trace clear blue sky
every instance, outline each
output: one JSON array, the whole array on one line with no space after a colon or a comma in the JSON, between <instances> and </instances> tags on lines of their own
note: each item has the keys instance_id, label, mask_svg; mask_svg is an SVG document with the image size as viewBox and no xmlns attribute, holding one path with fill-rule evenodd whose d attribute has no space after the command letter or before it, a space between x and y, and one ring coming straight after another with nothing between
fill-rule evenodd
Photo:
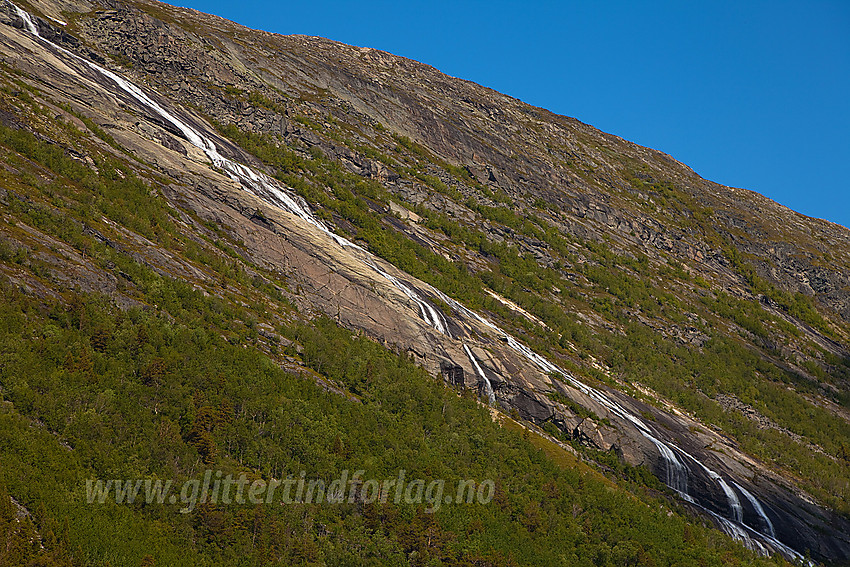
<instances>
[{"instance_id":1,"label":"clear blue sky","mask_svg":"<svg viewBox=\"0 0 850 567\"><path fill-rule=\"evenodd\" d=\"M713 181L757 191L800 212L850 226L850 20L850 0L816 1L672 1L666 2L588 1L378 1L346 2L335 0L280 2L257 0L172 0L177 3L227 18L248 26L278 33L316 35L356 45L373 47L421 61L451 75L471 80L558 113L568 115L637 143L664 151Z\"/></svg>"}]
</instances>

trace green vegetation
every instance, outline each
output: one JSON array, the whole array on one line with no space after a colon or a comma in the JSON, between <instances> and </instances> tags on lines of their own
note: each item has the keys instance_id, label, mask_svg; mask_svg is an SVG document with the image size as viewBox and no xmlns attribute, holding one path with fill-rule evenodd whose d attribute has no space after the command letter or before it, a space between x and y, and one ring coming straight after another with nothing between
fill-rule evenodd
<instances>
[{"instance_id":1,"label":"green vegetation","mask_svg":"<svg viewBox=\"0 0 850 567\"><path fill-rule=\"evenodd\" d=\"M837 336L814 306L811 298L800 293L791 293L778 289L772 284L758 276L752 265L745 261L738 249L728 245L723 251L735 268L746 280L754 294L764 295L778 305L784 311L794 317L811 325L829 337L837 338Z\"/></svg>"},{"instance_id":2,"label":"green vegetation","mask_svg":"<svg viewBox=\"0 0 850 567\"><path fill-rule=\"evenodd\" d=\"M393 138L398 144L396 151L398 153L403 153L402 148L407 150L419 159L428 162L436 161L436 157L432 153L419 143L412 141L409 137L395 134L393 134Z\"/></svg>"},{"instance_id":3,"label":"green vegetation","mask_svg":"<svg viewBox=\"0 0 850 567\"><path fill-rule=\"evenodd\" d=\"M126 165L114 159L103 157L95 161L95 170L80 161L67 156L60 147L38 139L29 132L13 129L0 125L0 143L20 154L41 164L59 177L46 183L44 191L53 198L54 202L66 204L74 199L74 212L83 220L93 219L102 214L147 237L161 239L168 242L173 233L168 207L150 198L150 188L130 171ZM81 230L79 226L67 221L62 213L56 214L53 208L32 204L26 199L13 199L11 206L14 211L26 214L38 228L52 228L67 238L72 238L72 232Z\"/></svg>"},{"instance_id":4,"label":"green vegetation","mask_svg":"<svg viewBox=\"0 0 850 567\"><path fill-rule=\"evenodd\" d=\"M670 517L656 504L646 504L588 474L557 466L514 432L497 427L475 401L457 397L414 365L367 339L355 337L326 320L281 330L303 345L304 362L359 395L361 404L326 392L309 380L287 373L260 353L226 342L204 324L178 322L143 310L118 311L98 296L78 297L67 306L44 306L4 283L5 302L0 317L1 383L7 404L0 416L0 451L4 464L0 480L33 514L34 527L43 535L59 531L62 517L70 519L59 542L36 554L44 557L58 546L69 557L68 564L137 565L149 554L160 564L355 563L407 564L415 553L414 564L588 564L636 560L697 565L700 557L718 566L724 556L752 562L752 555L712 531L689 525L681 515ZM412 505L201 506L192 514L178 514L179 505L85 505L84 482L88 478L189 478L201 463L235 474L241 471L267 478L307 471L311 478L336 478L342 469L365 469L369 478L394 478L401 467L413 478L456 480L494 478L498 487L496 500L488 505L444 506L434 515ZM195 302L173 306L176 312L204 312L213 306Z\"/></svg>"}]
</instances>

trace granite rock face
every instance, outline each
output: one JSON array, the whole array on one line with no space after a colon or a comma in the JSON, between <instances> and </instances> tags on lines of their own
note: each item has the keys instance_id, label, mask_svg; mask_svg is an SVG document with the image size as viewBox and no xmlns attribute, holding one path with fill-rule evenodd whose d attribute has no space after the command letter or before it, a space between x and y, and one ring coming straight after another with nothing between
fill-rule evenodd
<instances>
[{"instance_id":1,"label":"granite rock face","mask_svg":"<svg viewBox=\"0 0 850 567\"><path fill-rule=\"evenodd\" d=\"M150 2L106 2L96 7L62 0L57 9L37 3L39 35L54 44L115 71L147 89L154 100L214 142L222 155L261 171L265 167L249 152L225 138L212 122L265 136L303 156L320 155L359 177L376 182L396 198L385 210L372 203L374 214L413 241L472 272L482 271L493 263L482 251L456 248L442 233L429 228L416 207L445 213L482 233L488 241L510 244L536 264L558 270L567 280L581 280L576 268L589 261L576 245L574 266L565 266L545 241L476 214L468 199L541 217L570 242L591 241L657 266L670 264L735 297L753 298L835 357L848 356L846 328L850 320L850 230L803 216L754 193L708 182L672 158L471 83L446 76L428 66L379 51L343 45L319 38L271 35L189 10ZM506 334L450 303L436 289L357 247L343 246L314 225L251 192L215 167L181 130L81 62L28 35L13 8L0 8L0 50L4 63L38 79L40 89L57 105L50 110L67 121L81 120L61 107L63 103L107 131L118 145L163 179L159 192L194 224L196 219L221 227L238 243L245 262L283 276L290 296L304 314L323 314L419 361L426 369L460 389L492 389L497 407L537 426L554 425L565 437L602 452L612 451L628 464L648 466L662 481L670 475L671 462L650 437L679 448L687 471L687 491L702 509L729 518L731 502L713 474L720 474L759 498L780 542L824 560L850 559L850 522L817 504L791 480L743 452L735 441L672 407L666 411L600 383L592 394L517 353ZM127 285L69 248L54 271L65 276L59 285L103 293L128 306L133 302L120 291ZM202 269L133 235L108 245L130 250L154 269L204 284L209 278ZM810 295L831 332L808 325L751 285L756 276L782 292ZM634 318L662 336L699 349L710 339L695 313L672 325L635 310ZM407 162L386 156L398 144L429 158L420 177L409 174ZM768 525L753 504L739 491L744 523L764 533ZM742 402L725 397L727 407L770 427L769 420ZM493 297L532 325L546 324L493 291ZM441 333L421 313L423 302L441 314L447 330ZM781 347L753 335L753 349L796 351L795 342ZM60 246L34 230L19 246ZM588 328L620 329L597 314L584 313ZM370 266L370 262L415 292L415 299ZM20 116L0 114L3 123L23 128ZM20 279L34 293L51 294L52 290ZM338 232L346 233L346 219L330 216ZM737 259L745 257L753 272L741 274ZM554 291L545 301L564 302ZM63 27L54 18L71 16ZM639 416L643 426L626 416Z\"/></svg>"}]
</instances>

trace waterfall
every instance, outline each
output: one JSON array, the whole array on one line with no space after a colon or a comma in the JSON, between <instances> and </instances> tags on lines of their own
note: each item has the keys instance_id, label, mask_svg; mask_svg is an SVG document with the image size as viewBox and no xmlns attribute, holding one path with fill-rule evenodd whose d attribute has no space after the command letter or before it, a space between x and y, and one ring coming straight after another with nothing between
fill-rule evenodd
<instances>
[{"instance_id":1,"label":"waterfall","mask_svg":"<svg viewBox=\"0 0 850 567\"><path fill-rule=\"evenodd\" d=\"M756 551L764 555L769 555L770 553L768 546L774 550L779 552L798 564L806 565L808 567L815 567L816 563L811 560L807 560L804 556L788 546L777 540L775 537L766 535L745 524L733 522L709 510L704 510L710 515L718 521L724 533L742 542L744 546L751 550ZM764 543L758 540L762 539Z\"/></svg>"},{"instance_id":2,"label":"waterfall","mask_svg":"<svg viewBox=\"0 0 850 567\"><path fill-rule=\"evenodd\" d=\"M719 483L727 498L732 514L734 521L739 523L743 522L743 509L737 496L733 489L726 483L724 479L715 473L711 477Z\"/></svg>"},{"instance_id":3,"label":"waterfall","mask_svg":"<svg viewBox=\"0 0 850 567\"><path fill-rule=\"evenodd\" d=\"M38 37L39 35L38 27L37 26L31 17L30 14L25 11L16 5L10 3L13 8L18 16L22 19L25 28L29 33Z\"/></svg>"},{"instance_id":4,"label":"waterfall","mask_svg":"<svg viewBox=\"0 0 850 567\"><path fill-rule=\"evenodd\" d=\"M697 503L687 491L687 480L688 470L685 464L679 459L671 446L655 437L648 426L641 420L598 390L580 382L562 369L545 359L486 319L457 302L440 291L435 289L436 295L458 312L486 326L503 338L512 349L534 364L542 371L547 374L558 372L574 387L608 409L617 416L632 423L644 437L651 441L658 451L665 464L665 484L676 491L685 500L697 506L716 519L726 534L741 541L749 548L768 555L767 549L752 536L764 538L773 547L789 557L799 561L803 561L803 556L789 547L775 539L773 527L755 497L735 483L743 495L752 501L754 507L766 524L768 533L762 533L743 524L743 510L739 500L733 489L718 474L707 467L700 461L686 452L676 449L704 469L720 486L726 496L734 521L719 515Z\"/></svg>"},{"instance_id":5,"label":"waterfall","mask_svg":"<svg viewBox=\"0 0 850 567\"><path fill-rule=\"evenodd\" d=\"M720 475L709 468L703 463L687 453L683 453L690 459L703 469L707 475L719 485L725 494L730 510L732 518L736 523L743 523L743 509L736 493Z\"/></svg>"},{"instance_id":6,"label":"waterfall","mask_svg":"<svg viewBox=\"0 0 850 567\"><path fill-rule=\"evenodd\" d=\"M628 413L626 418L636 425L641 434L651 442L657 449L665 465L665 484L674 490L684 499L692 503L693 501L688 492L687 486L688 482L688 469L677 456L673 448L650 433L649 429L641 422Z\"/></svg>"},{"instance_id":7,"label":"waterfall","mask_svg":"<svg viewBox=\"0 0 850 567\"><path fill-rule=\"evenodd\" d=\"M391 283L401 291L419 307L421 318L427 322L439 332L451 336L448 330L448 326L443 315L429 303L421 298L421 296L413 289L406 285L397 278L387 273L378 266L368 255L365 262L375 271Z\"/></svg>"},{"instance_id":8,"label":"waterfall","mask_svg":"<svg viewBox=\"0 0 850 567\"><path fill-rule=\"evenodd\" d=\"M685 465L679 459L671 447L651 435L645 434L654 444L658 449L665 463L666 478L665 483L689 501L692 501L687 488L688 471Z\"/></svg>"},{"instance_id":9,"label":"waterfall","mask_svg":"<svg viewBox=\"0 0 850 567\"><path fill-rule=\"evenodd\" d=\"M775 538L775 533L773 525L769 518L767 516L759 500L746 489L736 482L733 481L736 487L751 504L762 521L766 530L766 534L772 538Z\"/></svg>"},{"instance_id":10,"label":"waterfall","mask_svg":"<svg viewBox=\"0 0 850 567\"><path fill-rule=\"evenodd\" d=\"M742 509L734 492L719 475L685 452L657 438L644 422L600 391L581 382L559 367L542 357L483 317L454 300L436 288L430 287L431 292L462 315L483 325L505 340L508 346L546 374L557 372L574 387L622 419L632 423L644 437L654 444L665 464L665 482L684 499L698 506L717 519L727 534L743 541L750 548L767 555L767 549L749 533L765 538L770 544L790 556L801 559L800 555L775 539L773 527L756 498L736 483L737 488L753 505L767 527L768 534L762 534L741 523ZM417 305L420 317L437 331L451 337L445 317L413 289L379 267L372 255L347 239L335 233L313 215L306 203L290 194L287 188L265 174L254 171L221 155L214 142L169 112L134 84L116 74L40 37L38 27L29 14L7 0L23 21L26 31L62 53L78 61L111 80L124 92L177 128L191 144L202 150L214 165L222 169L234 180L261 199L294 215L323 232L341 246L359 252L362 262L390 283ZM734 522L700 506L688 493L688 467L677 457L677 451L700 465L716 481L727 496ZM479 377L483 380L490 405L495 404L495 396L489 380L465 342L463 348Z\"/></svg>"},{"instance_id":11,"label":"waterfall","mask_svg":"<svg viewBox=\"0 0 850 567\"><path fill-rule=\"evenodd\" d=\"M485 388L485 392L488 398L488 402L491 407L495 404L495 395L491 384L485 373L479 364L476 358L469 347L464 342L463 348L474 367L479 378L484 382Z\"/></svg>"},{"instance_id":12,"label":"waterfall","mask_svg":"<svg viewBox=\"0 0 850 567\"><path fill-rule=\"evenodd\" d=\"M741 525L719 515L709 512L714 518L718 520L724 533L742 542L746 548L764 555L770 555L769 550L759 541L751 537L748 531Z\"/></svg>"}]
</instances>

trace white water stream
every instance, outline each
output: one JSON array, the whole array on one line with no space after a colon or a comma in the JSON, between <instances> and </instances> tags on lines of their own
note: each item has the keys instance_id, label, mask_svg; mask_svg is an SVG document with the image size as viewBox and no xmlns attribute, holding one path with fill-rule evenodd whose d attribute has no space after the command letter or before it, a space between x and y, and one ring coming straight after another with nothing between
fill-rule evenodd
<instances>
[{"instance_id":1,"label":"white water stream","mask_svg":"<svg viewBox=\"0 0 850 567\"><path fill-rule=\"evenodd\" d=\"M463 348L469 359L473 365L479 378L485 384L485 392L487 396L489 405L494 407L495 403L495 395L490 381L483 370L469 347L464 342Z\"/></svg>"},{"instance_id":2,"label":"white water stream","mask_svg":"<svg viewBox=\"0 0 850 567\"><path fill-rule=\"evenodd\" d=\"M765 533L772 538L775 538L775 531L772 523L765 513L760 501L746 489L733 481L738 490L743 494L753 507L765 525L766 532Z\"/></svg>"}]
</instances>

